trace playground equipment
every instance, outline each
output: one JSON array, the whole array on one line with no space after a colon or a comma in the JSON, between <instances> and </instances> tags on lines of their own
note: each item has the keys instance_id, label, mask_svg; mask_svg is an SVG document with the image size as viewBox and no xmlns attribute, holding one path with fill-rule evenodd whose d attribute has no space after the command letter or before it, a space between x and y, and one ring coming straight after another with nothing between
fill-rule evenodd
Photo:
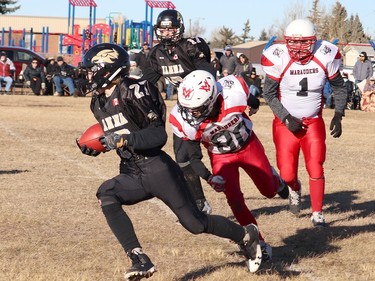
<instances>
[{"instance_id":1,"label":"playground equipment","mask_svg":"<svg viewBox=\"0 0 375 281\"><path fill-rule=\"evenodd\" d=\"M42 34L34 34L32 27L28 33L25 28L21 30L14 30L10 27L6 32L5 28L2 28L1 33L0 41L2 46L6 45L5 42L9 46L15 46L17 45L21 47L28 48L31 50L40 52L44 53L48 53L49 27L42 27ZM37 49L37 37L41 42L41 46Z\"/></svg>"},{"instance_id":2,"label":"playground equipment","mask_svg":"<svg viewBox=\"0 0 375 281\"><path fill-rule=\"evenodd\" d=\"M105 23L96 23L96 11L97 5L94 0L68 0L69 8L68 6L69 13L68 18L67 33L50 33L49 27L42 27L42 31L30 29L15 30L2 28L0 36L0 45L18 46L29 48L34 51L42 53L54 53L67 54L78 58L73 61L79 61L82 57L87 49L96 44L106 42L118 44L123 46L127 45L130 48L141 48L144 42L148 42L152 47L153 43L153 8L175 9L175 5L170 1L157 1L145 0L145 4L146 8L144 21L137 22L130 20L125 20L121 13L113 12L109 14ZM75 23L75 11L76 7L89 7L89 22L87 26L82 26ZM55 50L49 50L52 45Z\"/></svg>"}]
</instances>

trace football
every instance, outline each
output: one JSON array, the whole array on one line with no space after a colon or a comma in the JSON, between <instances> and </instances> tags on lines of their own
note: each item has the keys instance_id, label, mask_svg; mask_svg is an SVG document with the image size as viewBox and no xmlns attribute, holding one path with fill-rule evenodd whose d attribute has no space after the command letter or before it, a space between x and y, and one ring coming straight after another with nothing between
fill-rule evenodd
<instances>
[{"instance_id":1,"label":"football","mask_svg":"<svg viewBox=\"0 0 375 281\"><path fill-rule=\"evenodd\" d=\"M81 136L78 141L78 142L80 146L85 145L89 148L90 148L99 152L103 152L106 151L106 150L102 144L100 143L99 138L104 135L104 133L99 123L96 123L88 128Z\"/></svg>"}]
</instances>

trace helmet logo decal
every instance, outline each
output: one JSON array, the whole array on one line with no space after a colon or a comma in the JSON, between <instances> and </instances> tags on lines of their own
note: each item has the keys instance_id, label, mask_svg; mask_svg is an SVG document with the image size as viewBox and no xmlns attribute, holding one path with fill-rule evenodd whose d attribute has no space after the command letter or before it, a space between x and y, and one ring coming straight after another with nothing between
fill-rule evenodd
<instances>
[{"instance_id":1,"label":"helmet logo decal","mask_svg":"<svg viewBox=\"0 0 375 281\"><path fill-rule=\"evenodd\" d=\"M119 54L116 50L112 49L106 49L99 52L92 58L91 62L94 63L106 63L111 64L118 59L119 55Z\"/></svg>"},{"instance_id":2,"label":"helmet logo decal","mask_svg":"<svg viewBox=\"0 0 375 281\"><path fill-rule=\"evenodd\" d=\"M203 83L205 83L198 89L205 90L207 92L211 91L211 89L210 85L207 81L207 79L205 79Z\"/></svg>"},{"instance_id":3,"label":"helmet logo decal","mask_svg":"<svg viewBox=\"0 0 375 281\"><path fill-rule=\"evenodd\" d=\"M184 87L182 89L183 93L182 94L184 98L190 98L190 95L193 91L193 89L189 88L191 89L188 89Z\"/></svg>"}]
</instances>

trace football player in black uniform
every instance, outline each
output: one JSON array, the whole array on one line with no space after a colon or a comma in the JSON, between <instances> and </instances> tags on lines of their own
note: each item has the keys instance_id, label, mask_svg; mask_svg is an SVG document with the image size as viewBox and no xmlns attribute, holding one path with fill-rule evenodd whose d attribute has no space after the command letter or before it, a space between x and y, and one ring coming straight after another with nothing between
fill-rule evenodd
<instances>
[{"instance_id":1,"label":"football player in black uniform","mask_svg":"<svg viewBox=\"0 0 375 281\"><path fill-rule=\"evenodd\" d=\"M150 277L156 270L155 266L143 251L135 233L131 220L123 209L121 205L131 205L155 197L160 199L174 212L182 226L193 234L207 233L232 240L238 244L246 257L249 270L254 273L259 267L262 255L260 250L257 226L253 224L243 227L221 216L213 215L207 215L198 209L186 185L186 181L180 168L162 149L168 139L165 129L166 108L162 98L156 87L151 83L145 80L139 80L128 77L129 67L129 57L126 51L119 46L107 43L101 43L91 48L85 55L81 66L86 70L89 87L93 92L91 103L91 109L95 117L102 127L105 135L99 139L107 151L115 149L120 159L120 174L104 182L99 188L96 194L109 226L131 260L132 265L125 274L126 280L137 280ZM98 156L99 152L82 145L80 149L85 155Z\"/></svg>"},{"instance_id":2,"label":"football player in black uniform","mask_svg":"<svg viewBox=\"0 0 375 281\"><path fill-rule=\"evenodd\" d=\"M162 75L167 81L177 87L184 77L194 70L205 70L211 73L216 77L215 69L210 65L210 49L206 42L201 38L183 38L184 30L184 24L182 15L177 10L164 10L158 16L154 29L156 36L160 43L153 47L150 52L148 58L152 67L146 70L142 78L155 84ZM212 186L216 184L212 182L211 172L203 165L201 160L203 156L199 144L195 146L197 150L193 153L194 157L189 159L188 155L181 139L174 135L173 138L173 144L176 161L183 171L188 184L189 189L193 196L199 209L208 214L212 212L212 209L205 197L199 177L204 179Z\"/></svg>"}]
</instances>

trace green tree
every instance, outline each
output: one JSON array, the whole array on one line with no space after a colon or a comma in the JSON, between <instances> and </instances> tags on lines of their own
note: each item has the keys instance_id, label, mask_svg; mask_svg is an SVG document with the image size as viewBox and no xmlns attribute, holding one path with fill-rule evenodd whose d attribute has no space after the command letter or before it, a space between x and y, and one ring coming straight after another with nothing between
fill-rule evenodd
<instances>
[{"instance_id":1,"label":"green tree","mask_svg":"<svg viewBox=\"0 0 375 281\"><path fill-rule=\"evenodd\" d=\"M317 36L318 38L322 38L321 34L324 32L324 26L326 22L325 14L323 9L322 9L320 5L319 0L313 0L312 7L311 11L310 9L310 14L308 17L309 20L316 26L317 32Z\"/></svg>"},{"instance_id":2,"label":"green tree","mask_svg":"<svg viewBox=\"0 0 375 281\"><path fill-rule=\"evenodd\" d=\"M251 39L250 35L249 35L251 28L250 24L250 20L248 18L247 20L244 24L244 28L242 29L243 31L242 35L240 37L241 42L244 43L248 41L250 41L246 39Z\"/></svg>"},{"instance_id":3,"label":"green tree","mask_svg":"<svg viewBox=\"0 0 375 281\"><path fill-rule=\"evenodd\" d=\"M267 41L271 38L270 37L264 28L261 32L259 39L261 41Z\"/></svg>"},{"instance_id":4,"label":"green tree","mask_svg":"<svg viewBox=\"0 0 375 281\"><path fill-rule=\"evenodd\" d=\"M211 47L216 48L224 48L226 44L227 45L235 45L241 42L239 36L235 35L234 31L230 28L223 26L222 28L213 33L213 38L211 41Z\"/></svg>"},{"instance_id":5,"label":"green tree","mask_svg":"<svg viewBox=\"0 0 375 281\"><path fill-rule=\"evenodd\" d=\"M364 32L363 26L359 18L358 14L357 13L354 17L352 14L348 22L349 30L348 34L347 35L347 42L366 43L367 43L369 39Z\"/></svg>"},{"instance_id":6,"label":"green tree","mask_svg":"<svg viewBox=\"0 0 375 281\"><path fill-rule=\"evenodd\" d=\"M11 7L9 7L9 5L13 5L17 4L18 0L0 0L0 14L12 13L14 12L20 8L20 5Z\"/></svg>"}]
</instances>

